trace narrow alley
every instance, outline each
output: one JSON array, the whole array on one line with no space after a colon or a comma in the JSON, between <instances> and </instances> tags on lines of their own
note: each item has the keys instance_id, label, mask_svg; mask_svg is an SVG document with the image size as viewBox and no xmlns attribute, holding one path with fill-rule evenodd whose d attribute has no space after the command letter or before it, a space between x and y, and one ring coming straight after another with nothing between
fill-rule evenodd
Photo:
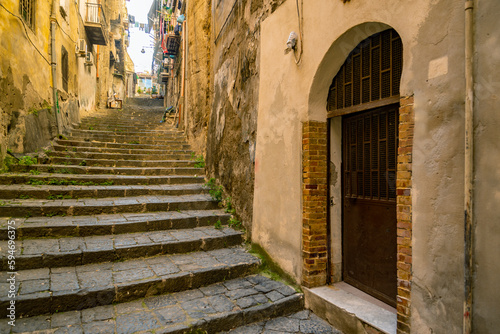
<instances>
[{"instance_id":1,"label":"narrow alley","mask_svg":"<svg viewBox=\"0 0 500 334\"><path fill-rule=\"evenodd\" d=\"M2 282L7 282L11 272L15 271L16 316L20 317L13 328L8 324L9 304L8 292L2 290L0 332L94 333L177 333L194 329L214 333L245 325L259 326L292 333L333 333L325 322L303 310L303 296L291 287L257 274L260 260L245 250L242 232L228 226L231 216L209 195L204 183L204 171L193 158L194 153L187 144L182 133L172 126L172 116L161 124L164 112L161 106L140 106L133 103L152 103L144 99L134 99L122 110L106 110L82 120L80 126L56 141L51 149L45 150L46 162L38 164L14 164L11 173L0 174L0 198L1 234ZM15 264L9 265L8 239L11 225L16 229ZM270 318L278 318L267 325L251 325ZM2 288L8 288L9 284L2 283Z\"/></svg>"},{"instance_id":2,"label":"narrow alley","mask_svg":"<svg viewBox=\"0 0 500 334\"><path fill-rule=\"evenodd\" d=\"M498 126L500 122L500 0L322 0L0 0L0 333L147 334L283 333L382 334L497 334L500 327L500 210L500 144Z\"/></svg>"}]
</instances>

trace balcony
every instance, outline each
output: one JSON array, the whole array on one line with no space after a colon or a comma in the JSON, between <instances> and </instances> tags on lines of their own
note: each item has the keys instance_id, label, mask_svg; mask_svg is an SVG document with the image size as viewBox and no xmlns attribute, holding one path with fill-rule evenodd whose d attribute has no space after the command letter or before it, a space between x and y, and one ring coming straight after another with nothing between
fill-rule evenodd
<instances>
[{"instance_id":1,"label":"balcony","mask_svg":"<svg viewBox=\"0 0 500 334\"><path fill-rule=\"evenodd\" d=\"M86 3L86 10L84 23L87 36L89 40L92 44L103 45L107 45L108 41L108 30L107 23L102 6L100 4L90 3Z\"/></svg>"}]
</instances>

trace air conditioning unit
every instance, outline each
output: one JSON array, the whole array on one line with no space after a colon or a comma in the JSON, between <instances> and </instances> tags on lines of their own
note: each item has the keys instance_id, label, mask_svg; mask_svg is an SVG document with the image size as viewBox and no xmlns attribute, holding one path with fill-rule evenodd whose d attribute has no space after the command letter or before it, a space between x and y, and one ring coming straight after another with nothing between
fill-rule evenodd
<instances>
[{"instance_id":1,"label":"air conditioning unit","mask_svg":"<svg viewBox=\"0 0 500 334\"><path fill-rule=\"evenodd\" d=\"M86 54L85 61L85 65L93 65L93 56L92 52L87 52Z\"/></svg>"},{"instance_id":2,"label":"air conditioning unit","mask_svg":"<svg viewBox=\"0 0 500 334\"><path fill-rule=\"evenodd\" d=\"M86 56L87 52L87 47L85 39L79 39L76 48L76 52L79 56L84 57Z\"/></svg>"}]
</instances>

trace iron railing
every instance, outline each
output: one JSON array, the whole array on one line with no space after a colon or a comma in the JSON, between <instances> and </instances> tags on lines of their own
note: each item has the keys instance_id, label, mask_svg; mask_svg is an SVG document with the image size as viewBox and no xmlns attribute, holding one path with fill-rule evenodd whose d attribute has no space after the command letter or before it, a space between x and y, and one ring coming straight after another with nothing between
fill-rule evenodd
<instances>
[{"instance_id":1,"label":"iron railing","mask_svg":"<svg viewBox=\"0 0 500 334\"><path fill-rule=\"evenodd\" d=\"M86 3L86 14L85 21L90 23L94 23L101 24L103 27L104 31L108 31L107 26L107 22L105 16L104 11L101 4L91 3Z\"/></svg>"}]
</instances>

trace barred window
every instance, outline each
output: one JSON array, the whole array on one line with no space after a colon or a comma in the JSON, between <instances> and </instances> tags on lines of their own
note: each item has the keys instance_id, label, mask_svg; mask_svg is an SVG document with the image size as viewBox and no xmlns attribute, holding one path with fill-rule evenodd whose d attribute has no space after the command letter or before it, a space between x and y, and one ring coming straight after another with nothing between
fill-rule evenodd
<instances>
[{"instance_id":1,"label":"barred window","mask_svg":"<svg viewBox=\"0 0 500 334\"><path fill-rule=\"evenodd\" d=\"M68 78L69 74L68 53L66 49L62 45L61 54L61 62L62 78L63 88L67 93L68 91Z\"/></svg>"},{"instance_id":2,"label":"barred window","mask_svg":"<svg viewBox=\"0 0 500 334\"><path fill-rule=\"evenodd\" d=\"M35 4L35 0L20 0L20 4L19 9L20 7L20 13L23 18L28 25L29 27L34 28L34 22Z\"/></svg>"}]
</instances>

